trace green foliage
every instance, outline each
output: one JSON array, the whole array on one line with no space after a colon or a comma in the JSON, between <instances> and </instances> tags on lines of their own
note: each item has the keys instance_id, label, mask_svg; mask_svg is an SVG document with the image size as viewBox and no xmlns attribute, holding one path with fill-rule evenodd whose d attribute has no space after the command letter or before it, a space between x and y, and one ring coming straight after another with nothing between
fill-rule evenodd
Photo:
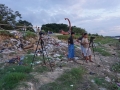
<instances>
[{"instance_id":1,"label":"green foliage","mask_svg":"<svg viewBox=\"0 0 120 90\"><path fill-rule=\"evenodd\" d=\"M51 83L41 86L39 90L77 90L78 85L77 87L77 85L82 81L82 77L85 72L81 67L79 68L74 68L69 71L67 71L56 80L56 82ZM69 86L72 85L74 86Z\"/></svg>"},{"instance_id":2,"label":"green foliage","mask_svg":"<svg viewBox=\"0 0 120 90\"><path fill-rule=\"evenodd\" d=\"M23 61L24 64L27 65L31 65L33 59L33 55L26 55ZM36 56L34 60L34 62L37 61L41 61L42 60L41 57Z\"/></svg>"},{"instance_id":3,"label":"green foliage","mask_svg":"<svg viewBox=\"0 0 120 90\"><path fill-rule=\"evenodd\" d=\"M95 77L94 80L96 84L100 87L101 86L107 88L109 90L120 90L120 89L117 85L117 84L113 82L114 83L110 83L106 81L104 80L106 79Z\"/></svg>"},{"instance_id":4,"label":"green foliage","mask_svg":"<svg viewBox=\"0 0 120 90\"><path fill-rule=\"evenodd\" d=\"M42 25L41 29L44 30L45 30L45 32L51 31L54 32L58 33L60 30L68 31L68 25L64 24L62 24L50 23L52 24L48 24Z\"/></svg>"},{"instance_id":5,"label":"green foliage","mask_svg":"<svg viewBox=\"0 0 120 90\"><path fill-rule=\"evenodd\" d=\"M4 30L0 30L0 35L7 36L8 36L12 37L13 35L8 31Z\"/></svg>"},{"instance_id":6,"label":"green foliage","mask_svg":"<svg viewBox=\"0 0 120 90\"><path fill-rule=\"evenodd\" d=\"M95 52L99 52L101 55L106 56L110 56L111 54L104 49L99 47L95 48L94 49Z\"/></svg>"},{"instance_id":7,"label":"green foliage","mask_svg":"<svg viewBox=\"0 0 120 90\"><path fill-rule=\"evenodd\" d=\"M27 31L35 32L33 28L32 27L33 25L29 22L25 20L19 20L16 24L16 26L27 26L26 28L26 32ZM18 29L20 28L15 28ZM28 28L28 26L29 26L29 27Z\"/></svg>"},{"instance_id":8,"label":"green foliage","mask_svg":"<svg viewBox=\"0 0 120 90\"><path fill-rule=\"evenodd\" d=\"M64 31L68 31L69 30L69 26L65 24L61 24L51 23L52 24L48 24L42 25L41 29L47 31L45 32L51 31L57 33L59 33L62 29ZM75 26L72 26L71 29L77 34L81 34L85 32L86 32L85 29L80 28Z\"/></svg>"},{"instance_id":9,"label":"green foliage","mask_svg":"<svg viewBox=\"0 0 120 90\"><path fill-rule=\"evenodd\" d=\"M9 90L13 88L17 85L19 81L21 81L25 79L27 75L24 73L12 72L14 73L10 73L4 76L2 82L4 82L3 86L2 87L7 90L8 89Z\"/></svg>"},{"instance_id":10,"label":"green foliage","mask_svg":"<svg viewBox=\"0 0 120 90\"><path fill-rule=\"evenodd\" d=\"M72 31L76 33L77 34L81 34L81 35L86 32L86 30L82 28L74 26L72 26Z\"/></svg>"},{"instance_id":11,"label":"green foliage","mask_svg":"<svg viewBox=\"0 0 120 90\"><path fill-rule=\"evenodd\" d=\"M40 67L36 67L34 71L37 72L42 73L48 71L49 71L48 67L44 66L38 66Z\"/></svg>"},{"instance_id":12,"label":"green foliage","mask_svg":"<svg viewBox=\"0 0 120 90\"><path fill-rule=\"evenodd\" d=\"M31 67L27 66L18 66L14 65L16 66L10 66L3 68L5 69L0 69L0 77L3 77L1 78L0 79L0 88L6 90L11 90L17 86L19 82L24 80L28 78L28 73L32 70Z\"/></svg>"},{"instance_id":13,"label":"green foliage","mask_svg":"<svg viewBox=\"0 0 120 90\"><path fill-rule=\"evenodd\" d=\"M112 70L116 72L120 73L120 63L116 63L112 66Z\"/></svg>"},{"instance_id":14,"label":"green foliage","mask_svg":"<svg viewBox=\"0 0 120 90\"><path fill-rule=\"evenodd\" d=\"M103 86L105 82L106 81L102 78L96 78L98 77L94 78L95 83L100 86Z\"/></svg>"},{"instance_id":15,"label":"green foliage","mask_svg":"<svg viewBox=\"0 0 120 90\"><path fill-rule=\"evenodd\" d=\"M23 37L28 38L32 38L36 37L36 34L34 32L26 31L25 34L25 36Z\"/></svg>"},{"instance_id":16,"label":"green foliage","mask_svg":"<svg viewBox=\"0 0 120 90\"><path fill-rule=\"evenodd\" d=\"M25 20L24 21L20 20L22 18L20 13L18 12L20 11L14 11L10 8L9 8L3 4L0 4L0 23L2 24L9 24L4 26L5 25L3 25L0 27L7 30L18 29L18 28L14 26L25 26L23 25L27 26L31 26L26 28L28 29L26 30L34 32L33 27L32 29L32 24L29 22Z\"/></svg>"},{"instance_id":17,"label":"green foliage","mask_svg":"<svg viewBox=\"0 0 120 90\"><path fill-rule=\"evenodd\" d=\"M18 18L19 20L21 18L21 14L17 11L14 12L11 8L9 8L3 4L0 4L0 12L1 10L0 17L0 23L4 24L8 24L12 26L1 26L1 28L6 29L13 29L13 27L15 24Z\"/></svg>"},{"instance_id":18,"label":"green foliage","mask_svg":"<svg viewBox=\"0 0 120 90\"><path fill-rule=\"evenodd\" d=\"M116 43L116 40L112 38L108 37L97 36L95 40L96 43L106 44L109 43Z\"/></svg>"},{"instance_id":19,"label":"green foliage","mask_svg":"<svg viewBox=\"0 0 120 90\"><path fill-rule=\"evenodd\" d=\"M28 49L27 54L31 54L29 53L33 52L33 50L29 50Z\"/></svg>"}]
</instances>

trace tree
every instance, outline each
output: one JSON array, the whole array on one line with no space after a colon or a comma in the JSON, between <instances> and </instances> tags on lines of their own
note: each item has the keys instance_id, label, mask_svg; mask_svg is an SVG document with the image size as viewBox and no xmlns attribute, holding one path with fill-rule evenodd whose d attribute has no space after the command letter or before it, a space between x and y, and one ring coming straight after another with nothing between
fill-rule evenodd
<instances>
[{"instance_id":1,"label":"tree","mask_svg":"<svg viewBox=\"0 0 120 90\"><path fill-rule=\"evenodd\" d=\"M4 24L8 24L11 26L1 26L2 28L7 29L13 29L14 25L15 27L17 16L19 20L20 19L22 18L20 13L18 12L20 11L15 11L15 12L10 8L9 8L3 4L0 4L0 23Z\"/></svg>"},{"instance_id":2,"label":"tree","mask_svg":"<svg viewBox=\"0 0 120 90\"><path fill-rule=\"evenodd\" d=\"M41 29L47 31L45 32L50 31L58 33L60 30L68 31L68 25L64 24L60 24L53 23L49 24L42 25Z\"/></svg>"},{"instance_id":3,"label":"tree","mask_svg":"<svg viewBox=\"0 0 120 90\"><path fill-rule=\"evenodd\" d=\"M58 33L60 30L66 31L70 30L69 29L68 25L64 24L60 24L53 23L49 24L42 25L41 29L47 31L45 32L50 31ZM81 34L86 32L86 30L82 28L74 26L71 27L72 31L73 31L77 34Z\"/></svg>"},{"instance_id":4,"label":"tree","mask_svg":"<svg viewBox=\"0 0 120 90\"><path fill-rule=\"evenodd\" d=\"M12 30L13 29L17 29L19 28L15 26L30 26L26 28L27 32L29 29L29 31L33 31L35 30L31 27L34 26L29 22L25 20L21 20L21 18L22 18L20 13L18 12L20 11L15 11L15 12L10 8L9 8L3 4L0 4L0 24L2 24L9 24L5 26L3 25L1 27L1 28L9 30L7 29Z\"/></svg>"},{"instance_id":5,"label":"tree","mask_svg":"<svg viewBox=\"0 0 120 90\"><path fill-rule=\"evenodd\" d=\"M34 29L32 28L33 26L31 23L25 20L19 20L16 24L16 26L26 26L26 31L30 31L34 32Z\"/></svg>"},{"instance_id":6,"label":"tree","mask_svg":"<svg viewBox=\"0 0 120 90\"><path fill-rule=\"evenodd\" d=\"M72 31L76 33L77 34L82 34L86 32L88 32L84 29L79 27L73 26L72 27Z\"/></svg>"}]
</instances>

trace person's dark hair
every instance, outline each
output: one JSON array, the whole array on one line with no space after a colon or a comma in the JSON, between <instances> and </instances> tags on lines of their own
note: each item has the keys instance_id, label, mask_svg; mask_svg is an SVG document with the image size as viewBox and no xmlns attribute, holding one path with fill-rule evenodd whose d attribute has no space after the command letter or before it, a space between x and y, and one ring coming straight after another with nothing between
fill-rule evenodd
<instances>
[{"instance_id":1,"label":"person's dark hair","mask_svg":"<svg viewBox=\"0 0 120 90\"><path fill-rule=\"evenodd\" d=\"M84 36L89 34L85 33L84 32Z\"/></svg>"},{"instance_id":2,"label":"person's dark hair","mask_svg":"<svg viewBox=\"0 0 120 90\"><path fill-rule=\"evenodd\" d=\"M76 34L73 32L71 32L71 35Z\"/></svg>"}]
</instances>

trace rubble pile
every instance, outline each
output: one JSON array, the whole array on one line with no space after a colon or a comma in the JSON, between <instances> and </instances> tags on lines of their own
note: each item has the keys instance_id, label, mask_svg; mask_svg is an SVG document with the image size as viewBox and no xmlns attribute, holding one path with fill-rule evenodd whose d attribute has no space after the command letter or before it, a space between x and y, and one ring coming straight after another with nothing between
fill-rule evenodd
<instances>
[{"instance_id":1,"label":"rubble pile","mask_svg":"<svg viewBox=\"0 0 120 90\"><path fill-rule=\"evenodd\" d=\"M0 63L7 62L5 61L11 62L12 59L14 62L14 58L18 57L16 56L22 57L26 55L28 50L31 50L30 54L31 53L33 56L34 54L34 52L36 49L37 48L37 51L35 52L36 56L38 56L42 57L44 53L46 59L50 58L48 59L51 61L56 61L67 60L67 54L68 48L67 50L68 44L64 41L62 41L54 37L46 35L44 35L42 39L44 42L43 49L42 51L41 44L38 45L38 49L37 46L38 42L39 41L33 38L28 38L30 39L26 40L22 38L8 38L4 40L3 39L0 43ZM77 56L76 59L79 59ZM79 48L78 46L77 48Z\"/></svg>"}]
</instances>

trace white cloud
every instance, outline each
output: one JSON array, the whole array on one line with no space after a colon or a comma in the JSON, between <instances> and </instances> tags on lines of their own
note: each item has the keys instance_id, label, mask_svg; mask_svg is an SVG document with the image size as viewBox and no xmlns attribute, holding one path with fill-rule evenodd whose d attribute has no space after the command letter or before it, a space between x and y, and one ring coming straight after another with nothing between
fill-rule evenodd
<instances>
[{"instance_id":1,"label":"white cloud","mask_svg":"<svg viewBox=\"0 0 120 90\"><path fill-rule=\"evenodd\" d=\"M14 10L19 10L22 15L23 19L25 19L32 23L34 25L40 25L48 23L63 23L68 24L68 22L64 20L65 17L69 18L71 20L71 24L74 25L84 28L89 32L92 33L97 33L105 35L119 35L120 33L119 34L120 15L119 10L120 12L120 0L70 0L72 1L68 0L18 0L20 1L12 0L0 0L3 3Z\"/></svg>"}]
</instances>

